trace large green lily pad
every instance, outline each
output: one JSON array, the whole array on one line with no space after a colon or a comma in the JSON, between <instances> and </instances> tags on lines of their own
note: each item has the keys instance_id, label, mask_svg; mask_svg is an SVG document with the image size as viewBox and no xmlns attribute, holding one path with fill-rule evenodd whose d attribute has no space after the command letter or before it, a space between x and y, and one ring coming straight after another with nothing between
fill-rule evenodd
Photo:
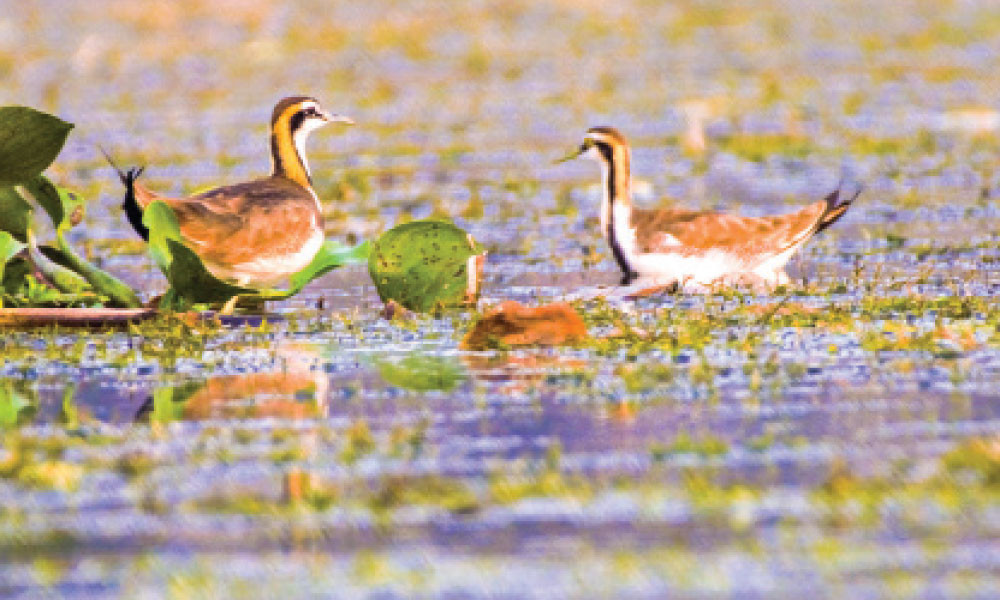
<instances>
[{"instance_id":1,"label":"large green lily pad","mask_svg":"<svg viewBox=\"0 0 1000 600\"><path fill-rule=\"evenodd\" d=\"M46 169L53 161L61 150L73 125L51 115L23 106L0 106L0 186L10 186L26 182Z\"/></svg>"},{"instance_id":2,"label":"large green lily pad","mask_svg":"<svg viewBox=\"0 0 1000 600\"><path fill-rule=\"evenodd\" d=\"M470 235L452 223L433 220L422 220L397 226L385 233L375 242L368 264L371 277L383 302L392 300L412 311L425 312L440 306L448 307L466 304L478 290L478 273L474 272L470 279L470 258L484 254L484 248L473 240Z\"/></svg>"}]
</instances>

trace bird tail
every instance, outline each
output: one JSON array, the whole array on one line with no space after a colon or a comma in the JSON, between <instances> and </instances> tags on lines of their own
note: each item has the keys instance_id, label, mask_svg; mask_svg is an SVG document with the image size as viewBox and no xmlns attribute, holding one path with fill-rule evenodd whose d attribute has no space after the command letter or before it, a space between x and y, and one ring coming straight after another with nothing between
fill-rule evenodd
<instances>
[{"instance_id":1,"label":"bird tail","mask_svg":"<svg viewBox=\"0 0 1000 600\"><path fill-rule=\"evenodd\" d=\"M149 235L149 230L143 223L143 209L137 200L135 190L135 183L146 167L132 167L124 171L118 167L109 154L103 147L98 147L110 165L116 172L126 189L125 195L121 206L129 223L141 238L148 243Z\"/></svg>"},{"instance_id":2,"label":"bird tail","mask_svg":"<svg viewBox=\"0 0 1000 600\"><path fill-rule=\"evenodd\" d=\"M826 203L826 208L819 220L814 233L820 233L840 219L863 190L862 184L855 184L855 188L852 194L848 194L845 190L845 183L842 181L835 190L828 195L825 199Z\"/></svg>"}]
</instances>

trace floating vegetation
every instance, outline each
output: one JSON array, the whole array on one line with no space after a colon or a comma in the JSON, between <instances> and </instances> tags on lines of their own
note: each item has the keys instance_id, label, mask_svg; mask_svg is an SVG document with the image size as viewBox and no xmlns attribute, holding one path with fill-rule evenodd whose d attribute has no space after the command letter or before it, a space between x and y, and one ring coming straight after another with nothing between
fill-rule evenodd
<instances>
[{"instance_id":1,"label":"floating vegetation","mask_svg":"<svg viewBox=\"0 0 1000 600\"><path fill-rule=\"evenodd\" d=\"M429 220L411 222L395 227L381 236L374 244L368 262L369 273L383 302L394 301L411 311L425 312L442 307L474 304L480 292L480 279L485 252L483 247L472 239L471 235L450 223Z\"/></svg>"}]
</instances>

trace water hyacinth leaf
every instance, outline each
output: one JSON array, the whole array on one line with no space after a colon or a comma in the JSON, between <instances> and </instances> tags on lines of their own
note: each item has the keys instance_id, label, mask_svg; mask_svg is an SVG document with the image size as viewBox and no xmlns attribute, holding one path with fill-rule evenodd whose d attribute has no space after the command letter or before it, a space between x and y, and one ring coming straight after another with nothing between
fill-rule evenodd
<instances>
[{"instance_id":1,"label":"water hyacinth leaf","mask_svg":"<svg viewBox=\"0 0 1000 600\"><path fill-rule=\"evenodd\" d=\"M379 361L377 365L380 375L386 382L398 387L420 391L440 390L449 391L453 389L462 381L466 379L465 369L453 359L417 354L412 354L399 361Z\"/></svg>"},{"instance_id":2,"label":"water hyacinth leaf","mask_svg":"<svg viewBox=\"0 0 1000 600\"><path fill-rule=\"evenodd\" d=\"M167 273L167 277L171 285L179 295L193 302L224 302L237 295L251 295L257 293L254 289L233 285L222 281L211 274L196 254L182 243L173 239L167 239L168 250L173 257Z\"/></svg>"},{"instance_id":3,"label":"water hyacinth leaf","mask_svg":"<svg viewBox=\"0 0 1000 600\"><path fill-rule=\"evenodd\" d=\"M4 277L4 273L6 265L13 257L27 246L13 237L10 233L4 231L0 231L0 282Z\"/></svg>"},{"instance_id":4,"label":"water hyacinth leaf","mask_svg":"<svg viewBox=\"0 0 1000 600\"><path fill-rule=\"evenodd\" d=\"M79 223L83 216L83 202L74 194L63 188L52 183L49 179L40 175L23 184L23 187L46 212L52 220L53 226L57 229L67 229Z\"/></svg>"},{"instance_id":5,"label":"water hyacinth leaf","mask_svg":"<svg viewBox=\"0 0 1000 600\"><path fill-rule=\"evenodd\" d=\"M363 264L368 260L371 250L371 243L366 241L353 247L345 245L333 240L327 240L309 265L289 278L289 290L269 290L261 293L266 297L275 299L292 296L302 290L307 284L334 269L351 264Z\"/></svg>"},{"instance_id":6,"label":"water hyacinth leaf","mask_svg":"<svg viewBox=\"0 0 1000 600\"><path fill-rule=\"evenodd\" d=\"M83 204L75 195L60 187L56 186L43 176L37 176L27 183L17 188L26 200L34 200L47 212L56 228L58 248L68 267L83 277L98 293L108 297L113 305L126 308L133 308L141 306L139 298L131 288L118 279L86 261L75 252L65 238L65 232L82 218Z\"/></svg>"},{"instance_id":7,"label":"water hyacinth leaf","mask_svg":"<svg viewBox=\"0 0 1000 600\"><path fill-rule=\"evenodd\" d=\"M17 254L24 249L25 245L17 240L9 232L0 231L0 291L5 291L7 287L6 282L6 268L9 261ZM2 298L0 298L0 309L3 305Z\"/></svg>"},{"instance_id":8,"label":"water hyacinth leaf","mask_svg":"<svg viewBox=\"0 0 1000 600\"><path fill-rule=\"evenodd\" d=\"M149 205L145 210L143 216L143 223L149 230L149 250L154 260L166 277L177 295L191 302L224 302L235 295L252 294L255 290L232 285L220 280L210 273L197 255L183 244L177 219L171 208L164 203L157 201Z\"/></svg>"},{"instance_id":9,"label":"water hyacinth leaf","mask_svg":"<svg viewBox=\"0 0 1000 600\"><path fill-rule=\"evenodd\" d=\"M21 242L25 241L31 217L31 207L28 203L16 190L13 186L0 186L0 231L8 232Z\"/></svg>"},{"instance_id":10,"label":"water hyacinth leaf","mask_svg":"<svg viewBox=\"0 0 1000 600\"><path fill-rule=\"evenodd\" d=\"M2 279L0 279L0 292L5 293L12 296L18 294L21 289L26 285L26 278L30 275L33 270L28 260L23 257L16 257L8 260L4 266L3 271Z\"/></svg>"},{"instance_id":11,"label":"water hyacinth leaf","mask_svg":"<svg viewBox=\"0 0 1000 600\"><path fill-rule=\"evenodd\" d=\"M63 280L69 281L63 270L67 268L83 277L98 293L108 297L113 305L126 308L136 308L142 305L134 291L120 280L96 267L77 255L66 240L65 232L82 218L83 206L78 198L66 190L55 185L45 177L39 175L28 182L15 188L20 196L27 202L34 202L40 205L52 220L52 224L56 227L56 239L60 257L64 260L52 262L61 269L54 269L55 276ZM57 282L56 287L62 288ZM38 267L44 272L44 267Z\"/></svg>"},{"instance_id":12,"label":"water hyacinth leaf","mask_svg":"<svg viewBox=\"0 0 1000 600\"><path fill-rule=\"evenodd\" d=\"M165 203L158 201L150 204L143 212L143 223L149 230L148 248L151 256L156 264L165 275L168 273L172 258L167 245L167 239L180 240L181 236L177 219L174 213Z\"/></svg>"},{"instance_id":13,"label":"water hyacinth leaf","mask_svg":"<svg viewBox=\"0 0 1000 600\"><path fill-rule=\"evenodd\" d=\"M50 165L61 150L73 125L51 115L23 106L0 106L0 185L13 185L25 182L38 175Z\"/></svg>"},{"instance_id":14,"label":"water hyacinth leaf","mask_svg":"<svg viewBox=\"0 0 1000 600\"><path fill-rule=\"evenodd\" d=\"M369 260L369 272L381 299L385 302L393 300L408 309L419 312L427 312L439 306L456 306L470 303L478 291L478 260L484 253L483 247L474 241L469 234L451 223L431 220L412 222L397 226L385 233L375 242Z\"/></svg>"}]
</instances>

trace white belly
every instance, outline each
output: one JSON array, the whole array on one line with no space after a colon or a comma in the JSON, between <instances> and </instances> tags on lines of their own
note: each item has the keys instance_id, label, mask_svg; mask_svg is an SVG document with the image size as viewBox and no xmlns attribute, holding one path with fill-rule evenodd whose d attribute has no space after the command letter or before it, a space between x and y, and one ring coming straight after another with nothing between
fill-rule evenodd
<instances>
[{"instance_id":1,"label":"white belly","mask_svg":"<svg viewBox=\"0 0 1000 600\"><path fill-rule=\"evenodd\" d=\"M206 267L217 277L224 280L234 282L238 285L255 288L263 288L272 287L283 283L289 276L302 270L314 259L323 244L324 239L322 231L316 231L299 250L290 253L258 257L250 261L230 266L223 266L206 263Z\"/></svg>"},{"instance_id":2,"label":"white belly","mask_svg":"<svg viewBox=\"0 0 1000 600\"><path fill-rule=\"evenodd\" d=\"M733 257L721 252L711 251L703 254L689 255L677 253L643 253L632 255L630 262L641 279L661 284L678 283L683 286L709 286L742 271L743 265Z\"/></svg>"}]
</instances>

